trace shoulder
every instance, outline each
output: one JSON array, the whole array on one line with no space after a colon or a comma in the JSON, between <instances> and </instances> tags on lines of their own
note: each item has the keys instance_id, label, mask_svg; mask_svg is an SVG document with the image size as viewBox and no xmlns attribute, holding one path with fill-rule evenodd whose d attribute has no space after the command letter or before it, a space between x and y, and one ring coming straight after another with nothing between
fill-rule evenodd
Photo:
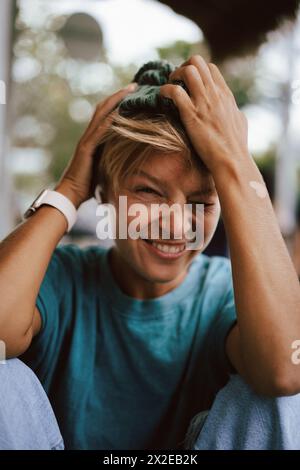
<instances>
[{"instance_id":1,"label":"shoulder","mask_svg":"<svg viewBox=\"0 0 300 470\"><path fill-rule=\"evenodd\" d=\"M100 276L103 271L103 267L106 253L108 249L97 245L80 246L74 243L60 244L54 250L49 261L42 285L42 289L46 287L48 292L50 284L52 290L62 291L73 286L76 288L85 285L93 284Z\"/></svg>"},{"instance_id":2,"label":"shoulder","mask_svg":"<svg viewBox=\"0 0 300 470\"><path fill-rule=\"evenodd\" d=\"M216 282L224 280L230 278L232 274L231 262L229 258L221 256L209 256L200 252L195 258L193 262L204 275L206 282Z\"/></svg>"},{"instance_id":3,"label":"shoulder","mask_svg":"<svg viewBox=\"0 0 300 470\"><path fill-rule=\"evenodd\" d=\"M54 250L52 256L51 261L55 263L59 263L67 268L75 269L79 269L91 267L95 264L99 264L104 258L108 248L103 247L96 245L90 245L82 247L74 243L70 243L68 244L62 244L57 246Z\"/></svg>"},{"instance_id":4,"label":"shoulder","mask_svg":"<svg viewBox=\"0 0 300 470\"><path fill-rule=\"evenodd\" d=\"M199 289L198 294L200 293L205 302L212 307L219 308L233 292L232 269L230 259L222 256L209 256L200 252L195 258L193 262L199 277L199 284L198 282Z\"/></svg>"}]
</instances>

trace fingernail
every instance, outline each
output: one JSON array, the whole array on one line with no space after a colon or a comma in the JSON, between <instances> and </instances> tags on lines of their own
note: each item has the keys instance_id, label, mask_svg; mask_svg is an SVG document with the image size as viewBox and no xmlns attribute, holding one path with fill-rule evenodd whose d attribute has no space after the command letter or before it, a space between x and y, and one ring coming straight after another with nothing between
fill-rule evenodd
<instances>
[{"instance_id":1,"label":"fingernail","mask_svg":"<svg viewBox=\"0 0 300 470\"><path fill-rule=\"evenodd\" d=\"M135 82L130 84L126 87L127 90L132 91L133 91L137 88L138 84Z\"/></svg>"}]
</instances>

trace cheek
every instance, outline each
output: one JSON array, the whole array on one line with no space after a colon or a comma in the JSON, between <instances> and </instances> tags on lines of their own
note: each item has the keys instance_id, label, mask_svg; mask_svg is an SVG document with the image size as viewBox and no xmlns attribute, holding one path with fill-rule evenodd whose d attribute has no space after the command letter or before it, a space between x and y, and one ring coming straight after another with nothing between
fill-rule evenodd
<instances>
[{"instance_id":1,"label":"cheek","mask_svg":"<svg viewBox=\"0 0 300 470\"><path fill-rule=\"evenodd\" d=\"M212 237L217 227L220 215L220 213L221 212L217 211L206 215L204 219L204 231L205 239L210 238Z\"/></svg>"},{"instance_id":2,"label":"cheek","mask_svg":"<svg viewBox=\"0 0 300 470\"><path fill-rule=\"evenodd\" d=\"M120 227L122 233L126 232L128 240L132 242L135 242L139 236L146 236L150 230L149 225L151 225L151 210L149 204L141 203L140 201L134 200L131 198L127 197L126 208L125 206L122 208L116 207L116 224L117 234L120 233Z\"/></svg>"}]
</instances>

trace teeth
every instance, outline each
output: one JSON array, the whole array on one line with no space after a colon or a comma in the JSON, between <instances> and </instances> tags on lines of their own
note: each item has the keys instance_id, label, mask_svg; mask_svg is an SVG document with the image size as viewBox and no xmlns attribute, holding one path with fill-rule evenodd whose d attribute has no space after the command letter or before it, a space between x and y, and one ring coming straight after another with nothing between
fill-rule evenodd
<instances>
[{"instance_id":1,"label":"teeth","mask_svg":"<svg viewBox=\"0 0 300 470\"><path fill-rule=\"evenodd\" d=\"M185 249L185 245L178 247L179 246L175 246L157 243L153 241L152 243L154 247L155 247L161 251L167 253L178 253L184 250Z\"/></svg>"}]
</instances>

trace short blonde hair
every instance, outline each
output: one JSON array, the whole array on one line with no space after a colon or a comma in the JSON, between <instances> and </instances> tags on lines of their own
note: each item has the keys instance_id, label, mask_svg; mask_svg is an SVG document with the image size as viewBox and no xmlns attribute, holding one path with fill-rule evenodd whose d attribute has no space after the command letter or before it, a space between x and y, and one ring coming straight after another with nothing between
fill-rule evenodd
<instances>
[{"instance_id":1,"label":"short blonde hair","mask_svg":"<svg viewBox=\"0 0 300 470\"><path fill-rule=\"evenodd\" d=\"M105 191L111 185L113 192L117 192L123 179L139 169L148 157L154 153L158 152L162 154L179 153L183 156L187 165L191 166L197 162L203 170L207 168L196 154L185 130L181 124L162 114L158 114L151 116L140 113L133 117L125 117L121 115L116 110L111 113L112 121L99 143L103 146L100 161L97 170L97 180Z\"/></svg>"}]
</instances>

